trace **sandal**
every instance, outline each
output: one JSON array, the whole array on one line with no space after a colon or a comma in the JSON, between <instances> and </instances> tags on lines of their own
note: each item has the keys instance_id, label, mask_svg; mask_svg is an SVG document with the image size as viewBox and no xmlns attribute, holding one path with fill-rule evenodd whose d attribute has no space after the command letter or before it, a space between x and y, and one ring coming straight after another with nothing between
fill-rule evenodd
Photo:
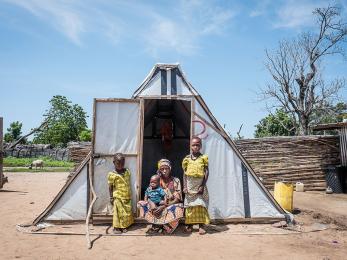
<instances>
[{"instance_id":1,"label":"sandal","mask_svg":"<svg viewBox=\"0 0 347 260\"><path fill-rule=\"evenodd\" d=\"M123 232L121 233L127 233L128 230L125 228L124 227L121 231Z\"/></svg>"}]
</instances>

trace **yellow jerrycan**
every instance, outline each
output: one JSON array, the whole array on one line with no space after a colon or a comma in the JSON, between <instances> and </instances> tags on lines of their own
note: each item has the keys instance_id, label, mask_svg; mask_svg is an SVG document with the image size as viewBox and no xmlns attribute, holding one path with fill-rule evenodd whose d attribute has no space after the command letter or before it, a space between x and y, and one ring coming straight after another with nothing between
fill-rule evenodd
<instances>
[{"instance_id":1,"label":"yellow jerrycan","mask_svg":"<svg viewBox=\"0 0 347 260\"><path fill-rule=\"evenodd\" d=\"M274 191L274 197L277 202L281 205L281 207L290 212L292 212L293 208L293 184L289 183L279 182L275 182Z\"/></svg>"}]
</instances>

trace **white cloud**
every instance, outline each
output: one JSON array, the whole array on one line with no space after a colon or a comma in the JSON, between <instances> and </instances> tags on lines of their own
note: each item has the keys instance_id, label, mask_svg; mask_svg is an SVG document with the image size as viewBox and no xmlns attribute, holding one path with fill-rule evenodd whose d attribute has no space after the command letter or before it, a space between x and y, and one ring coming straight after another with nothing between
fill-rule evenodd
<instances>
[{"instance_id":1,"label":"white cloud","mask_svg":"<svg viewBox=\"0 0 347 260\"><path fill-rule=\"evenodd\" d=\"M162 16L157 12L152 14L154 19L150 28L150 31L146 33L145 39L147 44L147 49L153 54L157 53L160 50L173 50L180 54L187 55L192 55L196 53L199 48L201 39L210 35L223 34L227 28L231 20L237 12L227 8L222 8L211 4L212 1L196 0L194 1L184 1L178 2L176 9L172 10L170 18Z\"/></svg>"},{"instance_id":2,"label":"white cloud","mask_svg":"<svg viewBox=\"0 0 347 260\"><path fill-rule=\"evenodd\" d=\"M274 24L274 28L297 28L307 26L312 26L314 23L314 18L312 14L315 8L325 6L324 2L318 1L293 0L292 0L286 1L284 5L280 7L277 13L277 20Z\"/></svg>"},{"instance_id":3,"label":"white cloud","mask_svg":"<svg viewBox=\"0 0 347 260\"><path fill-rule=\"evenodd\" d=\"M202 31L202 34L219 34L223 33L229 21L235 14L230 10L225 10L227 11L214 12L212 13L208 22L204 27Z\"/></svg>"},{"instance_id":4,"label":"white cloud","mask_svg":"<svg viewBox=\"0 0 347 260\"><path fill-rule=\"evenodd\" d=\"M250 17L256 17L263 16L271 20L270 22L274 28L279 28L300 29L304 27L309 27L313 26L315 22L315 18L312 14L315 9L321 7L326 7L329 5L337 5L341 7L342 9L341 17L346 16L347 10L347 4L346 0L281 0L277 1L271 0L258 0L255 5L252 9L249 14Z\"/></svg>"},{"instance_id":5,"label":"white cloud","mask_svg":"<svg viewBox=\"0 0 347 260\"><path fill-rule=\"evenodd\" d=\"M195 53L197 47L195 41L196 35L195 37L194 32L189 33L188 29L180 26L175 22L166 18L158 17L155 22L150 29L149 33L145 33L145 38L147 46L147 49L152 55L157 56L159 50L173 50L178 53L188 55Z\"/></svg>"},{"instance_id":6,"label":"white cloud","mask_svg":"<svg viewBox=\"0 0 347 260\"><path fill-rule=\"evenodd\" d=\"M84 0L24 0L7 0L7 2L25 9L45 23L51 26L60 32L76 45L83 45L83 35L90 34L101 35L106 38L112 43L116 44L123 40L134 41L140 44L145 44L144 48L153 54L163 51L173 51L179 54L188 55L192 55L200 48L201 40L205 37L213 35L222 35L227 29L231 19L233 18L236 12L229 7L223 6L219 6L218 2L207 0L182 1L176 2L169 2L164 5L158 5L157 3L145 4L143 2L125 1L117 1L111 2L103 1L95 2Z\"/></svg>"},{"instance_id":7,"label":"white cloud","mask_svg":"<svg viewBox=\"0 0 347 260\"><path fill-rule=\"evenodd\" d=\"M249 14L250 17L256 17L261 16L265 14L266 14L267 10L268 10L271 3L271 0L258 0L256 5L255 7Z\"/></svg>"},{"instance_id":8,"label":"white cloud","mask_svg":"<svg viewBox=\"0 0 347 260\"><path fill-rule=\"evenodd\" d=\"M85 25L82 18L80 13L74 6L74 1L67 2L63 1L41 0L28 0L24 1L18 0L13 0L9 2L25 9L29 11L34 15L46 22L52 25L59 31L67 37L76 44L81 44L80 36L85 30Z\"/></svg>"}]
</instances>

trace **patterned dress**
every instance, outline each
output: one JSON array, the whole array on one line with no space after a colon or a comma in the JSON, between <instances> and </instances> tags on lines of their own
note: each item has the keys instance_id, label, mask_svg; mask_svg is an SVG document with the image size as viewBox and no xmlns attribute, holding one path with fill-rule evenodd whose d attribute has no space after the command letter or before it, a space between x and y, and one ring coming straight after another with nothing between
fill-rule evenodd
<instances>
[{"instance_id":1,"label":"patterned dress","mask_svg":"<svg viewBox=\"0 0 347 260\"><path fill-rule=\"evenodd\" d=\"M114 200L113 209L113 228L126 228L133 224L134 220L132 213L131 194L130 176L130 172L127 168L124 173L119 173L115 171L108 173L108 184L113 187L113 196Z\"/></svg>"},{"instance_id":2,"label":"patterned dress","mask_svg":"<svg viewBox=\"0 0 347 260\"><path fill-rule=\"evenodd\" d=\"M208 166L208 156L202 154L193 160L191 155L186 156L183 160L182 165L186 178L187 186L187 193L185 196L184 204L185 210L185 224L209 224L210 220L208 212L208 208L209 198L207 187L205 185L203 194L198 194L198 188L202 185L204 178L205 174L205 170Z\"/></svg>"},{"instance_id":3,"label":"patterned dress","mask_svg":"<svg viewBox=\"0 0 347 260\"><path fill-rule=\"evenodd\" d=\"M184 208L182 203L171 204L164 209L159 217L154 216L150 210L147 202L143 201L138 201L138 207L140 210L140 216L148 222L152 224L159 225L163 225L163 227L167 233L172 233L177 227L179 223L179 219L183 217ZM176 198L181 202L182 200L182 195L181 184L179 179L174 177L170 177L166 183L161 177L160 182L160 186L164 191L168 199L169 203Z\"/></svg>"}]
</instances>

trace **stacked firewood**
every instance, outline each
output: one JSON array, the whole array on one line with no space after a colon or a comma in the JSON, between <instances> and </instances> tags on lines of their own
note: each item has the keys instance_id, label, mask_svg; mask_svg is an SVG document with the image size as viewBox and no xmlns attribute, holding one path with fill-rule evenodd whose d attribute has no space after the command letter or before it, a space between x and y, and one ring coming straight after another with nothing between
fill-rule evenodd
<instances>
[{"instance_id":1,"label":"stacked firewood","mask_svg":"<svg viewBox=\"0 0 347 260\"><path fill-rule=\"evenodd\" d=\"M300 182L305 183L305 190L323 190L326 188L325 173L328 166L340 164L339 149L339 140L338 136L304 136L300 137L279 137L255 139L245 139L236 141L237 146L243 155L257 174L262 179L265 186L269 189L273 189L275 181L285 181L293 183Z\"/></svg>"},{"instance_id":2,"label":"stacked firewood","mask_svg":"<svg viewBox=\"0 0 347 260\"><path fill-rule=\"evenodd\" d=\"M87 156L91 149L91 143L89 142L71 142L68 144L69 156L70 160L74 162L77 165L84 160L85 157Z\"/></svg>"}]
</instances>

